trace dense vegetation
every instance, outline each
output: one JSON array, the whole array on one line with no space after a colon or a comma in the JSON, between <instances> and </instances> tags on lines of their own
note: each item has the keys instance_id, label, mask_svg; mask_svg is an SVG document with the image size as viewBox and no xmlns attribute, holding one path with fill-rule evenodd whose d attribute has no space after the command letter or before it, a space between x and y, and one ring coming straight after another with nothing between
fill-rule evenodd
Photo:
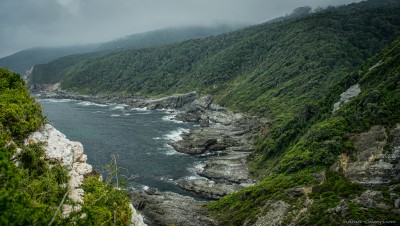
<instances>
[{"instance_id":1,"label":"dense vegetation","mask_svg":"<svg viewBox=\"0 0 400 226\"><path fill-rule=\"evenodd\" d=\"M34 72L32 81L54 81L51 77L56 76L62 83L63 89L85 93L120 93L140 95L163 95L196 90L202 93L214 95L219 104L227 105L231 109L269 117L286 122L294 117L306 103L318 100L326 94L326 90L347 73L363 63L368 57L377 52L393 40L399 34L400 18L399 1L369 1L358 4L323 11L298 19L291 19L273 23L268 23L215 37L198 40L192 40L177 44L154 48L124 51L87 59L56 74L50 68L55 66L50 64L48 74L46 70L46 65L42 65Z\"/></svg>"},{"instance_id":2,"label":"dense vegetation","mask_svg":"<svg viewBox=\"0 0 400 226\"><path fill-rule=\"evenodd\" d=\"M32 132L36 130L45 123L41 108L29 94L24 82L18 75L0 67L0 225L48 225L55 215L53 225L68 225L76 223L80 225L97 225L106 224L111 225L115 222L119 225L129 225L131 217L131 211L129 207L130 200L124 191L115 188L109 180L106 184L98 180L98 176L87 178L82 188L86 191L85 202L81 210L65 218L61 217L61 213L56 214L58 207L68 192L67 183L69 178L66 169L58 163L46 159L43 144L34 144L24 145L24 139ZM68 198L63 203L74 205ZM82 217L84 213L86 217Z\"/></svg>"},{"instance_id":3,"label":"dense vegetation","mask_svg":"<svg viewBox=\"0 0 400 226\"><path fill-rule=\"evenodd\" d=\"M350 73L336 86L332 87L329 94L315 105L307 108L313 108L314 116L300 115L296 122L292 122L292 127L286 127L279 131L272 131L259 147L258 151L255 155L260 159L253 159L253 164L261 164L260 169L267 170L269 174L262 182L254 186L210 204L210 208L214 211L216 218L224 225L240 225L247 221L255 223L255 216L261 211L259 207L264 205L268 200L285 200L296 208L303 208L304 198L298 199L289 198L288 189L295 187L314 186L312 192L309 197L313 199L313 203L310 208L310 217L302 220L301 224L322 225L341 225L344 221L353 219L366 220L373 218L375 220L391 220L400 221L400 217L389 210L384 210L375 208L367 209L355 204L349 204L350 211L346 218L337 213L326 214L327 209L335 207L341 202L351 200L365 189L359 185L351 183L340 173L327 170L326 175L327 179L320 185L310 175L331 167L341 153L353 151L346 134L365 131L373 125L379 124L393 129L395 124L400 122L400 62L400 38L382 52L367 61L360 71ZM357 83L361 86L362 92L356 97L344 105L336 112L332 113L334 97L338 97L340 92ZM290 141L286 140L289 133L291 137ZM280 143L285 140L284 144Z\"/></svg>"},{"instance_id":4,"label":"dense vegetation","mask_svg":"<svg viewBox=\"0 0 400 226\"><path fill-rule=\"evenodd\" d=\"M142 33L132 35L122 38L104 43L79 46L57 47L47 47L35 48L24 50L0 59L0 66L5 67L22 75L24 75L28 69L37 64L44 64L54 60L65 56L74 55L73 57L81 60L90 56L88 53L101 53L118 51L130 48L138 48L151 47L174 43L190 39L207 37L231 31L240 27L236 26L220 25L222 26L208 27L195 26L191 27L173 28L163 29ZM53 73L53 71L49 71L49 73ZM71 58L67 58L68 61Z\"/></svg>"},{"instance_id":5,"label":"dense vegetation","mask_svg":"<svg viewBox=\"0 0 400 226\"><path fill-rule=\"evenodd\" d=\"M182 43L153 48L123 51L91 57L81 61L68 64L63 60L40 66L33 74L32 82L61 82L62 89L91 94L97 93L159 96L195 90L203 94L212 95L218 103L236 111L246 112L271 119L256 144L257 149L250 157L250 171L262 182L212 203L208 205L221 225L237 225L256 223L258 213L264 211L261 207L269 202L283 200L291 205L294 213L302 208L306 197L291 198L289 192L291 188L314 187L307 197L313 200L308 209L312 217L301 220L300 224L343 224L343 219L368 219L372 215L376 220L389 218L400 222L399 216L382 209L367 209L355 204L349 204L349 214L344 218L336 213L326 214L327 210L336 206L343 201L347 202L363 192L365 188L352 183L339 172L334 172L329 169L341 153L351 152L353 148L346 135L365 131L377 123L391 129L400 119L400 2L392 0L371 0L336 8L330 8L299 18L281 20L210 38L186 41ZM340 99L340 94L355 84L359 84L363 92L333 113L333 105ZM326 179L322 184L312 176L325 171ZM56 69L59 64L67 65L61 70ZM399 196L399 185L396 191Z\"/></svg>"}]
</instances>

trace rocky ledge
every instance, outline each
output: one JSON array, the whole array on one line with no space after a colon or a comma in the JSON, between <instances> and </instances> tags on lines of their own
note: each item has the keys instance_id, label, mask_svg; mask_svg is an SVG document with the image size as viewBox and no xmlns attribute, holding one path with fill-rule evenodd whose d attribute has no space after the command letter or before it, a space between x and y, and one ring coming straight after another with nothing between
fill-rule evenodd
<instances>
[{"instance_id":1,"label":"rocky ledge","mask_svg":"<svg viewBox=\"0 0 400 226\"><path fill-rule=\"evenodd\" d=\"M204 169L197 173L199 177L195 178L191 177L178 180L177 185L181 188L207 198L216 199L240 190L254 183L251 179L248 170L247 157L254 148L253 144L262 123L260 119L253 117L231 112L224 108L213 104L210 97L206 96L195 100L190 104L186 105L174 119L177 120L192 122L196 122L200 125L189 132L182 135L182 139L169 143L175 150L182 153L193 155L209 156L205 163Z\"/></svg>"},{"instance_id":2,"label":"rocky ledge","mask_svg":"<svg viewBox=\"0 0 400 226\"><path fill-rule=\"evenodd\" d=\"M149 225L179 225L192 226L205 225L203 226L211 225L215 225L214 221L210 217L210 213L205 206L206 202L202 201L198 201L193 198L170 192L161 192L151 189L143 193L132 193L131 196L132 203L137 206L139 211L145 215L145 223Z\"/></svg>"}]
</instances>

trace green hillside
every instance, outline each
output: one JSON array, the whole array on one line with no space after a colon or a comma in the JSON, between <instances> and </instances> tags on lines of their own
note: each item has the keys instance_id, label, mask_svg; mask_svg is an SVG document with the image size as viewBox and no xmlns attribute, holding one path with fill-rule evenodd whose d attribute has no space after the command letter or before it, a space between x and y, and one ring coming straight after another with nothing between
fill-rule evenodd
<instances>
[{"instance_id":1,"label":"green hillside","mask_svg":"<svg viewBox=\"0 0 400 226\"><path fill-rule=\"evenodd\" d=\"M227 196L209 205L221 225L241 225L245 223L255 223L256 215L260 213L262 206L266 204L268 200L272 201L283 200L292 205L291 213L303 208L304 196L297 198L290 197L288 189L307 186L312 187L312 191L306 198L314 200L308 208L309 213L307 217L298 221L302 225L344 225L346 221L357 219L361 221L373 220L378 221L393 220L399 222L400 216L389 209L384 209L373 207L365 208L360 204L351 204L353 199L368 188L352 183L339 172L334 172L329 170L333 163L337 161L340 153L351 153L353 149L349 141L349 134L367 131L372 125L382 125L389 129L393 129L400 120L400 39L398 39L381 53L368 60L360 70L346 75L339 85L332 89L326 98L314 105L328 111L322 111L309 119L304 114L302 119L298 118L299 123L293 123L293 129L297 129L291 137L294 142L289 142L284 146L280 146L279 141L287 136L289 128L277 135L277 131L272 131L270 136L264 142L258 152L262 157L263 169L270 168L270 174L260 183L255 186L247 188L235 194ZM328 98L338 97L341 91L355 84L360 84L362 91L359 95L344 105L335 113L331 115L333 104ZM327 214L328 209L338 205L342 202L347 203L349 209L344 217L339 211ZM313 178L312 174L325 170L326 179L322 184ZM388 190L385 186L377 189L386 194L385 199L391 205ZM400 195L400 184L388 184L394 187L396 192ZM299 132L299 125L309 129ZM290 216L286 223L290 222L296 216ZM280 153L270 153L277 148Z\"/></svg>"},{"instance_id":2,"label":"green hillside","mask_svg":"<svg viewBox=\"0 0 400 226\"><path fill-rule=\"evenodd\" d=\"M51 77L56 76L61 83L63 89L85 93L119 93L154 96L197 90L201 93L213 95L219 104L224 105L233 110L264 116L283 121L293 118L307 102L318 100L325 95L329 87L344 77L346 73L361 65L367 58L384 47L400 34L400 5L398 1L368 1L357 4L327 10L298 19L287 20L280 22L263 24L239 31L210 38L186 41L182 43L155 48L122 51L88 59L70 67L60 73L47 73L42 65L34 72L32 82L56 82Z\"/></svg>"},{"instance_id":3,"label":"green hillside","mask_svg":"<svg viewBox=\"0 0 400 226\"><path fill-rule=\"evenodd\" d=\"M96 49L96 45L89 45L85 46L80 46L58 47L42 47L34 48L23 50L11 55L6 57L0 58L0 66L11 70L24 75L33 65L46 63L63 56L74 54L78 54L90 52Z\"/></svg>"},{"instance_id":4,"label":"green hillside","mask_svg":"<svg viewBox=\"0 0 400 226\"><path fill-rule=\"evenodd\" d=\"M23 75L33 66L39 64L44 64L63 57L68 56L66 59L70 63L69 59L73 58L81 60L86 59L94 53L101 55L102 53L119 51L127 49L133 49L158 46L168 44L180 42L186 40L198 38L202 38L232 31L237 29L241 26L235 26L221 25L213 27L193 26L178 28L173 28L163 29L135 34L122 38L98 44L91 44L79 46L55 47L40 47L23 50L6 57L0 58L0 66L7 68ZM51 70L47 73L54 73Z\"/></svg>"}]
</instances>

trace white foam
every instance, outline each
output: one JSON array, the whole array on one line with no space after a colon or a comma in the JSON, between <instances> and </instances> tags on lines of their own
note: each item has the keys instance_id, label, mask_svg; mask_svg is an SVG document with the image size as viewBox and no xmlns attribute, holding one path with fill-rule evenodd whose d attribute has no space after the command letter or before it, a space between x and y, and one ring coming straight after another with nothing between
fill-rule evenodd
<instances>
[{"instance_id":1,"label":"white foam","mask_svg":"<svg viewBox=\"0 0 400 226\"><path fill-rule=\"evenodd\" d=\"M194 162L192 166L188 168L189 172L190 172L195 175L197 175L202 172L204 171L205 163L203 162Z\"/></svg>"},{"instance_id":2,"label":"white foam","mask_svg":"<svg viewBox=\"0 0 400 226\"><path fill-rule=\"evenodd\" d=\"M123 115L128 116L132 114L126 113Z\"/></svg>"},{"instance_id":3,"label":"white foam","mask_svg":"<svg viewBox=\"0 0 400 226\"><path fill-rule=\"evenodd\" d=\"M127 105L126 105L117 105L113 107L112 106L111 110L124 110L126 106L127 108Z\"/></svg>"},{"instance_id":4,"label":"white foam","mask_svg":"<svg viewBox=\"0 0 400 226\"><path fill-rule=\"evenodd\" d=\"M143 184L142 188L145 192L146 191L150 188L148 186L144 185Z\"/></svg>"},{"instance_id":5,"label":"white foam","mask_svg":"<svg viewBox=\"0 0 400 226\"><path fill-rule=\"evenodd\" d=\"M168 134L164 135L165 139L173 141L178 141L183 139L181 135L184 133L188 133L189 131L189 129L179 128L176 130L172 131Z\"/></svg>"},{"instance_id":6,"label":"white foam","mask_svg":"<svg viewBox=\"0 0 400 226\"><path fill-rule=\"evenodd\" d=\"M152 113L149 111L145 111L136 113L134 114L138 115L144 115Z\"/></svg>"},{"instance_id":7,"label":"white foam","mask_svg":"<svg viewBox=\"0 0 400 226\"><path fill-rule=\"evenodd\" d=\"M140 111L147 111L148 110L147 107L142 107L144 108L134 108L131 110Z\"/></svg>"},{"instance_id":8,"label":"white foam","mask_svg":"<svg viewBox=\"0 0 400 226\"><path fill-rule=\"evenodd\" d=\"M41 101L46 102L57 103L61 103L70 102L73 100L71 99L41 99Z\"/></svg>"},{"instance_id":9,"label":"white foam","mask_svg":"<svg viewBox=\"0 0 400 226\"><path fill-rule=\"evenodd\" d=\"M176 114L175 116L175 114L171 115L167 115L163 117L162 118L163 122L164 121L179 123L184 123L181 121L179 121L175 119Z\"/></svg>"},{"instance_id":10,"label":"white foam","mask_svg":"<svg viewBox=\"0 0 400 226\"><path fill-rule=\"evenodd\" d=\"M186 155L183 153L177 152L171 145L167 144L165 144L164 147L165 152L163 153L166 155Z\"/></svg>"},{"instance_id":11,"label":"white foam","mask_svg":"<svg viewBox=\"0 0 400 226\"><path fill-rule=\"evenodd\" d=\"M120 115L118 114L112 114L111 117L120 117Z\"/></svg>"},{"instance_id":12,"label":"white foam","mask_svg":"<svg viewBox=\"0 0 400 226\"><path fill-rule=\"evenodd\" d=\"M83 102L79 102L78 105L89 106L94 106L105 107L109 105L104 104L92 103L94 102L86 101L81 101Z\"/></svg>"}]
</instances>

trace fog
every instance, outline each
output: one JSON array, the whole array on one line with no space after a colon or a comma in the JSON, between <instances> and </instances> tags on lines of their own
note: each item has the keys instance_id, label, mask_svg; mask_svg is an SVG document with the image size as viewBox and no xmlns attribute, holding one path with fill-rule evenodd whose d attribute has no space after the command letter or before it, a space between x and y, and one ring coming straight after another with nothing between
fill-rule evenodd
<instances>
[{"instance_id":1,"label":"fog","mask_svg":"<svg viewBox=\"0 0 400 226\"><path fill-rule=\"evenodd\" d=\"M24 49L39 46L61 46L102 42L136 33L169 27L196 25L238 24L258 24L289 13L295 8L302 6L321 7L341 5L361 1L359 0L0 0L0 58Z\"/></svg>"}]
</instances>

